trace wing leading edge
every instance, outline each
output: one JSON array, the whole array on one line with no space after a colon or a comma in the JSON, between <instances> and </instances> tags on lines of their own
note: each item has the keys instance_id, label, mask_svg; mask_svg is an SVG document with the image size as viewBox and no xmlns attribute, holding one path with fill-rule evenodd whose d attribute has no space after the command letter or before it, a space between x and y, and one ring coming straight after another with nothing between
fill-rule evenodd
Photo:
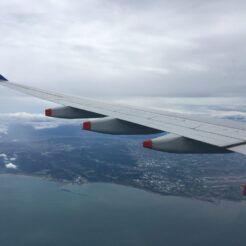
<instances>
[{"instance_id":1,"label":"wing leading edge","mask_svg":"<svg viewBox=\"0 0 246 246\"><path fill-rule=\"evenodd\" d=\"M120 124L122 128L137 127L144 127L158 131L163 131L171 133L181 137L178 142L173 142L175 147L179 142L186 146L192 146L194 140L204 144L214 146L222 150L226 150L246 154L246 126L245 124L232 121L216 119L207 117L199 117L191 115L179 114L167 112L161 110L149 109L138 107L128 106L114 103L110 103L86 98L75 97L40 89L19 84L7 81L4 77L0 75L0 84L11 89L45 100L76 109L103 117L109 117L116 120L110 121L113 127L118 127ZM167 144L166 139L163 143ZM173 140L177 138L170 138Z\"/></svg>"}]
</instances>

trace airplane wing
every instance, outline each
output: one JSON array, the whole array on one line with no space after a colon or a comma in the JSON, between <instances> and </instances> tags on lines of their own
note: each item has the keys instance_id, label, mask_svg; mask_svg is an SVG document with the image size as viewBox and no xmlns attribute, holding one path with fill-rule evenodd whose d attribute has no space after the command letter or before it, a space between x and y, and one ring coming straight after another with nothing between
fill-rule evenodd
<instances>
[{"instance_id":1,"label":"airplane wing","mask_svg":"<svg viewBox=\"0 0 246 246\"><path fill-rule=\"evenodd\" d=\"M178 153L216 153L237 152L246 155L246 124L232 121L191 115L172 113L154 109L123 105L85 98L71 96L31 87L7 81L4 77L0 75L0 85L4 86L35 97L53 102L65 106L58 108L46 110L46 115L61 118L97 118L84 122L83 127L85 130L89 130L97 132L113 134L147 134L161 132L166 132L170 133L154 139L147 140L143 143L144 147L151 148L157 150Z\"/></svg>"}]
</instances>

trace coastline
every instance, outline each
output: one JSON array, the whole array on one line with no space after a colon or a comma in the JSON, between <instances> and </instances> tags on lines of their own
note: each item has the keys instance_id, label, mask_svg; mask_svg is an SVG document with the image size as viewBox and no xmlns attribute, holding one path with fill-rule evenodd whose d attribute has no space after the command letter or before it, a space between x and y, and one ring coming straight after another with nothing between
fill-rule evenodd
<instances>
[{"instance_id":1,"label":"coastline","mask_svg":"<svg viewBox=\"0 0 246 246\"><path fill-rule=\"evenodd\" d=\"M41 180L51 182L60 185L59 189L65 192L70 192L74 194L78 194L63 187L67 185L73 185L82 186L86 184L108 184L117 185L125 187L127 187L141 191L142 191L163 197L168 196L168 197L181 198L198 201L206 202L211 203L216 205L223 201L236 202L246 202L243 200L239 200L219 199L209 198L203 197L205 198L199 197L185 196L179 195L181 196L166 193L166 194L148 189L135 186L128 184L119 183L115 182L104 182L100 181L96 182L92 182L88 181L83 183L78 183L67 180L60 180L45 176L33 175L25 173L8 173L0 172L0 177L3 176L18 176L23 177L40 179Z\"/></svg>"}]
</instances>

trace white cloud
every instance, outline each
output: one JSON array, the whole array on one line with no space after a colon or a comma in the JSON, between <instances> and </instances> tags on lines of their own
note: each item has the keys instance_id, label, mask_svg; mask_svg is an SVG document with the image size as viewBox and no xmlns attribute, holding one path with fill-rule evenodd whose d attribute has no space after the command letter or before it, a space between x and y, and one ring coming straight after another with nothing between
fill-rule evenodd
<instances>
[{"instance_id":1,"label":"white cloud","mask_svg":"<svg viewBox=\"0 0 246 246\"><path fill-rule=\"evenodd\" d=\"M8 128L4 125L1 124L0 127L0 134L6 135L8 132Z\"/></svg>"},{"instance_id":2,"label":"white cloud","mask_svg":"<svg viewBox=\"0 0 246 246\"><path fill-rule=\"evenodd\" d=\"M11 169L17 169L17 166L16 165L12 163L9 163L5 165L6 168Z\"/></svg>"},{"instance_id":3,"label":"white cloud","mask_svg":"<svg viewBox=\"0 0 246 246\"><path fill-rule=\"evenodd\" d=\"M18 112L14 113L10 113L4 114L0 114L0 117L4 117L9 118L16 119L33 120L33 121L38 120L44 120L45 116L41 114L36 114L25 112Z\"/></svg>"},{"instance_id":4,"label":"white cloud","mask_svg":"<svg viewBox=\"0 0 246 246\"><path fill-rule=\"evenodd\" d=\"M7 155L3 153L1 153L0 156L1 157L5 160L8 159Z\"/></svg>"},{"instance_id":5,"label":"white cloud","mask_svg":"<svg viewBox=\"0 0 246 246\"><path fill-rule=\"evenodd\" d=\"M114 99L114 101L122 104L126 104L136 106L155 108L155 109L177 113L181 113L202 115L206 115L214 117L225 118L229 118L237 120L246 121L246 113L245 108L246 100L244 97L240 98L206 98L176 98L154 97L137 97L133 98Z\"/></svg>"},{"instance_id":6,"label":"white cloud","mask_svg":"<svg viewBox=\"0 0 246 246\"><path fill-rule=\"evenodd\" d=\"M233 96L244 95L246 88L245 78L246 74L245 65L246 61L245 46L246 37L245 12L246 2L242 0L187 1L147 0L140 1L118 0L85 0L81 1L55 0L32 1L28 0L1 0L0 7L0 30L3 34L0 41L0 62L1 72L11 79L35 86L86 96L110 95L125 96L131 95L188 96L215 96L220 95Z\"/></svg>"},{"instance_id":7,"label":"white cloud","mask_svg":"<svg viewBox=\"0 0 246 246\"><path fill-rule=\"evenodd\" d=\"M30 122L30 126L31 125L35 128L33 129L39 130L46 129L50 129L60 127L58 126L63 125L62 123L58 121L59 122L35 122L37 123ZM69 122L68 124L70 124Z\"/></svg>"},{"instance_id":8,"label":"white cloud","mask_svg":"<svg viewBox=\"0 0 246 246\"><path fill-rule=\"evenodd\" d=\"M0 113L0 119L2 126L3 129L5 129L4 133L7 134L9 125L12 124L20 124L29 125L33 127L34 129L39 130L52 128L56 128L63 125L80 125L82 121L81 119L77 120L58 119L45 117L43 114L30 113L24 112L17 112L15 113Z\"/></svg>"}]
</instances>

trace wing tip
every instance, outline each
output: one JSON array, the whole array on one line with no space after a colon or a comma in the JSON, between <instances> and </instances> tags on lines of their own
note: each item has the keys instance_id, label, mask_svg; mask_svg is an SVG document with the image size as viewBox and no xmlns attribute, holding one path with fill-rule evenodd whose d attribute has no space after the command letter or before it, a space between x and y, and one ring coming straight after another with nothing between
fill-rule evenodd
<instances>
[{"instance_id":1,"label":"wing tip","mask_svg":"<svg viewBox=\"0 0 246 246\"><path fill-rule=\"evenodd\" d=\"M7 79L0 74L0 81L9 81Z\"/></svg>"}]
</instances>

